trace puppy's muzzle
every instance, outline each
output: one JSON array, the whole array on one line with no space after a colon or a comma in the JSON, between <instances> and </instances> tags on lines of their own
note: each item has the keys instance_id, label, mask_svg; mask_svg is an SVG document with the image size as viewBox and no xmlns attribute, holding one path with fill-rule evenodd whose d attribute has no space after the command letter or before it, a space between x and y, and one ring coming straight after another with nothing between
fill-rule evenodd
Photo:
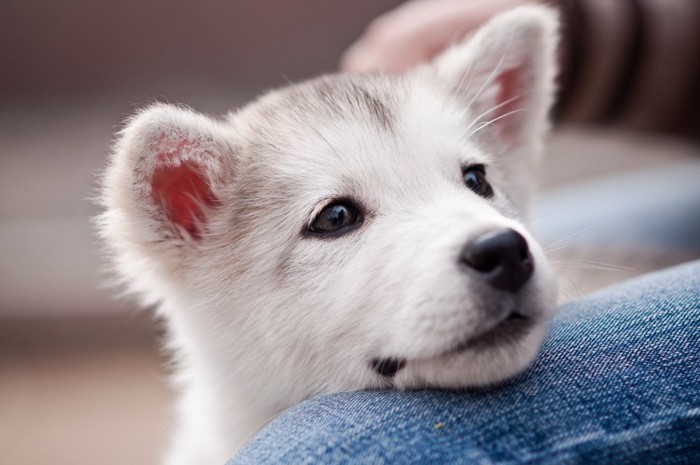
<instances>
[{"instance_id":1,"label":"puppy's muzzle","mask_svg":"<svg viewBox=\"0 0 700 465\"><path fill-rule=\"evenodd\" d=\"M534 268L534 263L526 239L513 229L507 228L485 232L465 245L459 257L460 264L465 265L471 270L475 270L478 276L495 288L513 293L517 292L531 278Z\"/></svg>"}]
</instances>

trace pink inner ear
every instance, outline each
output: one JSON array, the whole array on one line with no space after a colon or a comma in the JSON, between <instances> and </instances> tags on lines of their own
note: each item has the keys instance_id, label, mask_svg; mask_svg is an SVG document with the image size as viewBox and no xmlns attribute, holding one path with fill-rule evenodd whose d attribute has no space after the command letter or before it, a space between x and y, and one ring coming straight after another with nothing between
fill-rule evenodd
<instances>
[{"instance_id":1,"label":"pink inner ear","mask_svg":"<svg viewBox=\"0 0 700 465\"><path fill-rule=\"evenodd\" d=\"M194 238L199 238L201 234L198 227L204 219L204 207L213 205L216 200L210 188L196 164L189 162L183 162L176 166L163 165L156 168L152 177L151 183L153 199L161 203L169 219L183 228Z\"/></svg>"}]
</instances>

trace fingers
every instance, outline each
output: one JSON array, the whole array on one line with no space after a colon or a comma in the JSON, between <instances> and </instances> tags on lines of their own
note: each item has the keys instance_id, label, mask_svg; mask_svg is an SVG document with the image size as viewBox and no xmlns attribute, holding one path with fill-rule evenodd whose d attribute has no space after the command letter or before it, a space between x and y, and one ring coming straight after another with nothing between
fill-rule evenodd
<instances>
[{"instance_id":1,"label":"fingers","mask_svg":"<svg viewBox=\"0 0 700 465\"><path fill-rule=\"evenodd\" d=\"M340 63L341 70L360 73L376 71L400 72L429 59L434 51L441 49L443 44L440 38L432 36L429 30L426 35L410 34L404 35L402 31L379 31L378 35L368 33L345 52L341 58Z\"/></svg>"},{"instance_id":2,"label":"fingers","mask_svg":"<svg viewBox=\"0 0 700 465\"><path fill-rule=\"evenodd\" d=\"M413 0L376 18L367 28L363 35L341 56L340 69L349 72L370 72L374 71L397 72L404 71L430 59L452 43L459 40L492 16L503 10L526 2L526 0Z\"/></svg>"}]
</instances>

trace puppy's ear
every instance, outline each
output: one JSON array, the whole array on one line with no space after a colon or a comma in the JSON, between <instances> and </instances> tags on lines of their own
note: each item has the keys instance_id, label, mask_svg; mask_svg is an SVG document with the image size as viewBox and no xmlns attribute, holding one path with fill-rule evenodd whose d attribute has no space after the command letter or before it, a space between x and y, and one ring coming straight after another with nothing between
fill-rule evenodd
<instances>
[{"instance_id":1,"label":"puppy's ear","mask_svg":"<svg viewBox=\"0 0 700 465\"><path fill-rule=\"evenodd\" d=\"M548 117L554 93L555 51L557 40L557 15L552 9L539 6L524 6L506 12L495 17L469 38L438 56L432 65L440 80L452 88L454 94L467 109L471 118L470 133L485 135L509 147L519 146L531 140L540 138L548 128Z\"/></svg>"},{"instance_id":2,"label":"puppy's ear","mask_svg":"<svg viewBox=\"0 0 700 465\"><path fill-rule=\"evenodd\" d=\"M169 105L157 104L143 111L130 120L120 135L103 186L103 202L107 209L105 216L106 221L115 222L136 240L146 242L158 242L172 240L193 244L206 233L210 214L219 205L221 191L234 178L236 163L236 149L232 141L232 130L221 123L189 110Z\"/></svg>"}]
</instances>

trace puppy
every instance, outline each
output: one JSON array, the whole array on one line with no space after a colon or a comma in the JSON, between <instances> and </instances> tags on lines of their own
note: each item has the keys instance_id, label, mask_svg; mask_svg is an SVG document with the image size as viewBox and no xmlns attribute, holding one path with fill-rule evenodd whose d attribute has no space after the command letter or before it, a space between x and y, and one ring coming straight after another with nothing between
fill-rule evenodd
<instances>
[{"instance_id":1,"label":"puppy","mask_svg":"<svg viewBox=\"0 0 700 465\"><path fill-rule=\"evenodd\" d=\"M166 461L169 465L223 463L267 420L293 404L315 394L372 388L455 388L491 385L520 373L534 360L555 302L555 282L542 250L524 226L534 182L534 168L546 130L553 89L557 16L545 7L527 6L499 15L462 43L444 52L431 62L403 75L331 75L274 91L236 112L214 119L177 106L157 104L131 118L119 136L102 182L100 233L123 284L147 305L155 305L169 328L169 345L176 362L179 420Z\"/></svg>"}]
</instances>

